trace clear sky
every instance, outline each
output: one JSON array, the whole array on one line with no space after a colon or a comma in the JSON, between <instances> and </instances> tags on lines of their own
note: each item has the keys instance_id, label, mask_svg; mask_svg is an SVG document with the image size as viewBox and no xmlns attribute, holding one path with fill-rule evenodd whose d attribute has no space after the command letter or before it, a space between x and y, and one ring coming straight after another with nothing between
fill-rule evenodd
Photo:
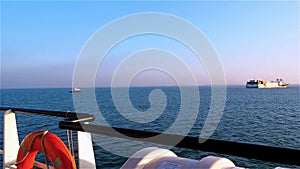
<instances>
[{"instance_id":1,"label":"clear sky","mask_svg":"<svg viewBox=\"0 0 300 169\"><path fill-rule=\"evenodd\" d=\"M298 1L220 1L214 2L196 1L186 2L174 1L134 2L118 1L114 2L94 1L87 2L79 1L67 1L63 2L55 1L44 2L40 1L1 1L1 88L67 87L72 87L72 78L75 65L81 50L88 39L98 30L109 23L121 17L137 13L150 12L162 12L180 17L196 26L210 41L216 50L223 67L227 84L244 84L248 80L254 77L259 79L270 80L280 77L292 84L298 84L300 80L300 6ZM118 64L129 55L141 49L154 48L164 49L178 55L189 67L193 71L199 85L210 83L205 67L194 55L181 44L169 38L155 35L146 35L131 38L119 44L109 52L100 66L95 81L97 86L109 86L112 74ZM156 70L148 70L141 73L133 80L132 84L145 86L158 85L174 85L174 79L167 74ZM174 67L174 71L179 68Z\"/></svg>"}]
</instances>

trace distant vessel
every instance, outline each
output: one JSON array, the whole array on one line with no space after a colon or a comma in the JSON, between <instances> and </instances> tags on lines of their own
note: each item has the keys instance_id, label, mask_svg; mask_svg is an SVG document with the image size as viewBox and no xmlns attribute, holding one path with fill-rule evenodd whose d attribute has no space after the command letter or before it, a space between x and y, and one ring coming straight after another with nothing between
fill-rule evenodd
<instances>
[{"instance_id":1,"label":"distant vessel","mask_svg":"<svg viewBox=\"0 0 300 169\"><path fill-rule=\"evenodd\" d=\"M81 92L81 89L79 88L75 88L71 90L68 92L73 92L71 93L76 92Z\"/></svg>"},{"instance_id":2,"label":"distant vessel","mask_svg":"<svg viewBox=\"0 0 300 169\"><path fill-rule=\"evenodd\" d=\"M266 82L268 81L261 80L257 80L253 79L247 82L246 84L246 88L286 88L289 84L284 82L283 80L278 78L274 81Z\"/></svg>"}]
</instances>

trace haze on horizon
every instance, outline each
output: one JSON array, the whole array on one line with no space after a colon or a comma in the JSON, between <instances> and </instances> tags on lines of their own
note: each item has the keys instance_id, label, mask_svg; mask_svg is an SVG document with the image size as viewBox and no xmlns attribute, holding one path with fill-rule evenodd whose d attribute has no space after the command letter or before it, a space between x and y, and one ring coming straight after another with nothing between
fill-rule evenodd
<instances>
[{"instance_id":1,"label":"haze on horizon","mask_svg":"<svg viewBox=\"0 0 300 169\"><path fill-rule=\"evenodd\" d=\"M181 18L196 26L209 40L217 52L222 65L227 84L236 84L243 85L251 78L261 79L269 81L278 78L282 78L290 84L300 84L300 1L229 1L207 2L201 1L183 2L177 1L155 2L92 1L88 2L80 1L68 2L50 1L46 2L38 1L1 1L1 88L41 88L64 87L71 88L74 68L79 54L89 38L99 29L119 18L138 13L149 12L154 12L170 14ZM110 86L113 74L121 62L127 57L138 51L145 49L158 48L171 52L184 62L194 74L198 85L210 85L210 77L204 65L191 50L176 40L162 36L148 34L129 38L121 42L111 49L99 67L95 80L95 86ZM176 81L166 72L155 69L148 69L140 73L132 80L131 85L136 86L171 86L176 85ZM123 86L126 79L118 78L118 85ZM180 73L180 69L174 66L174 72ZM136 64L146 63L147 59ZM185 86L192 82L186 81ZM184 74L179 77L185 79ZM162 26L168 27L168 23Z\"/></svg>"}]
</instances>

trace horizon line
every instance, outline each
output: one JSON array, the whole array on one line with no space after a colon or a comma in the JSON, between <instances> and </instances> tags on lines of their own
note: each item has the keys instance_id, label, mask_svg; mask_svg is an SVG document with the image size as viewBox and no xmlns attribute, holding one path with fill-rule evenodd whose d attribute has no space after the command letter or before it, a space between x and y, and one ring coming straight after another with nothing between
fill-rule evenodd
<instances>
[{"instance_id":1,"label":"horizon line","mask_svg":"<svg viewBox=\"0 0 300 169\"><path fill-rule=\"evenodd\" d=\"M138 87L136 88L141 87L141 88L144 87L200 87L217 86L222 86L224 85L220 84L205 84L201 85L196 85L198 86L192 85L184 85L180 86L176 85L140 85L122 86L123 85L117 86L92 86L94 87L89 86L81 87L77 86L77 88L87 89L98 88L115 88ZM71 89L75 87L59 87L55 86L51 87L52 86L46 87L45 86L41 87L36 86L30 87L2 87L0 86L1 91L3 89ZM224 86L244 86L246 84L225 84ZM294 84L290 84L289 86L300 86L300 83L292 83Z\"/></svg>"}]
</instances>

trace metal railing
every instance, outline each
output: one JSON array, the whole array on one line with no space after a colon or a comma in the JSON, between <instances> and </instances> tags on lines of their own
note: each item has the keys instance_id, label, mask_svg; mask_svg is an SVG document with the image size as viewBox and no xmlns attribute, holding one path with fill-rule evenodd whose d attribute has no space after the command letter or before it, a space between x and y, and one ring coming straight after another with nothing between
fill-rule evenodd
<instances>
[{"instance_id":1,"label":"metal railing","mask_svg":"<svg viewBox=\"0 0 300 169\"><path fill-rule=\"evenodd\" d=\"M3 149L5 150L0 150L0 155L3 156L3 168L16 168L16 159L19 147L19 144L17 126L15 115L15 113L36 115L58 117L70 122L83 122L87 123L94 120L95 116L83 113L77 113L68 111L66 112L45 110L25 109L20 108L0 107L0 111L3 111L4 115L3 120ZM77 132L78 149L84 149L86 153L91 154L84 157L84 160L79 157L84 155L78 152L78 156L79 168L87 168L84 166L89 165L90 168L96 168L95 163L92 142L90 138L90 133L82 135L81 132ZM36 167L44 169L54 169L54 167L47 165L47 161L43 163L34 160L33 165ZM67 136L69 145L69 149L74 155L74 151L72 135L72 131L67 130ZM86 140L84 144L79 144L79 140L83 140L82 139ZM94 157L90 159L90 155Z\"/></svg>"},{"instance_id":2,"label":"metal railing","mask_svg":"<svg viewBox=\"0 0 300 169\"><path fill-rule=\"evenodd\" d=\"M128 136L132 140L155 143L164 145L168 145L173 146L171 140L182 140L174 147L186 148L195 150L199 150L207 152L211 152L224 154L260 160L300 166L300 160L296 157L300 157L300 150L284 148L253 144L227 141L222 140L208 139L203 143L199 143L199 137L184 136L154 132L136 130L132 129L128 129L112 127L100 126L98 125L68 122L60 122L58 126L62 129L68 129L72 130L83 131L108 136L128 139ZM157 135L160 135L160 140L152 137ZM120 134L115 133L116 130Z\"/></svg>"},{"instance_id":3,"label":"metal railing","mask_svg":"<svg viewBox=\"0 0 300 169\"><path fill-rule=\"evenodd\" d=\"M123 138L140 141L173 146L171 140L181 140L174 146L176 147L186 148L190 149L223 154L232 155L240 157L248 158L279 163L285 164L296 165L300 166L300 161L298 157L300 157L300 149L293 149L254 144L235 142L222 140L208 139L204 143L199 143L199 137L184 136L178 135L154 132L120 128L95 125L91 124L86 124L83 122L95 120L95 116L88 114L82 113L68 112L54 111L44 110L24 109L16 108L0 107L0 110L4 111L10 109L14 112L29 114L34 114L38 115L51 116L62 117L66 120L59 122L59 127L62 129L66 129L86 132L108 136L113 137ZM156 139L152 137L158 135L163 139Z\"/></svg>"}]
</instances>

